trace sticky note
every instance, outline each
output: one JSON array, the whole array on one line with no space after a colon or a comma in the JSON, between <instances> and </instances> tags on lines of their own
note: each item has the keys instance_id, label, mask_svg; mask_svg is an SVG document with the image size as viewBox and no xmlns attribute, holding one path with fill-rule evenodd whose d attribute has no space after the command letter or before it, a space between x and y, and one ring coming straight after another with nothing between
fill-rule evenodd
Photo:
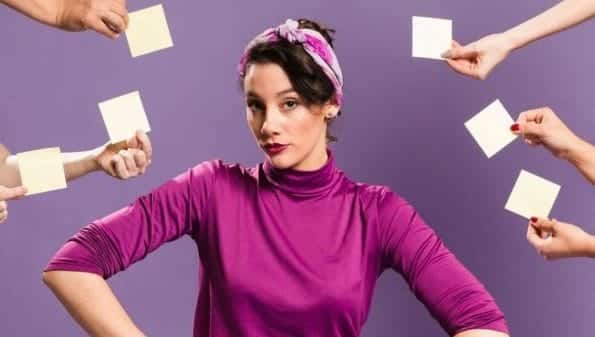
<instances>
[{"instance_id":1,"label":"sticky note","mask_svg":"<svg viewBox=\"0 0 595 337\"><path fill-rule=\"evenodd\" d=\"M17 156L22 185L26 187L28 191L27 195L37 194L57 190L63 189L67 187L63 163L61 155L60 148L57 147L18 153Z\"/></svg>"},{"instance_id":2,"label":"sticky note","mask_svg":"<svg viewBox=\"0 0 595 337\"><path fill-rule=\"evenodd\" d=\"M412 16L412 56L415 57L442 60L441 54L450 49L452 41L452 20L435 18Z\"/></svg>"},{"instance_id":3,"label":"sticky note","mask_svg":"<svg viewBox=\"0 0 595 337\"><path fill-rule=\"evenodd\" d=\"M514 186L511 194L505 206L505 209L523 217L529 219L533 216L545 218L549 218L548 217L559 192L561 187L556 184L522 169Z\"/></svg>"},{"instance_id":4,"label":"sticky note","mask_svg":"<svg viewBox=\"0 0 595 337\"><path fill-rule=\"evenodd\" d=\"M126 35L132 57L140 56L171 47L173 46L173 42L170 33L163 7L161 4L137 11L129 13L129 23L126 31Z\"/></svg>"},{"instance_id":5,"label":"sticky note","mask_svg":"<svg viewBox=\"0 0 595 337\"><path fill-rule=\"evenodd\" d=\"M517 136L510 131L510 126L515 122L500 101L496 100L476 115L470 119L464 125L489 159L517 138Z\"/></svg>"},{"instance_id":6,"label":"sticky note","mask_svg":"<svg viewBox=\"0 0 595 337\"><path fill-rule=\"evenodd\" d=\"M150 127L142 102L139 91L135 91L103 102L98 104L109 135L109 138L112 143L117 143L128 139L134 136L137 130L141 130L145 132L150 132Z\"/></svg>"}]
</instances>

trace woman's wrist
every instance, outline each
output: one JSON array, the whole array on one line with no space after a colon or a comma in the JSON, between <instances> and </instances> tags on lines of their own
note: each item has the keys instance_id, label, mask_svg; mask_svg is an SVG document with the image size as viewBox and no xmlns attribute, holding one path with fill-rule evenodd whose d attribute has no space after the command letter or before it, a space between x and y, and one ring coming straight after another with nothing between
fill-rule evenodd
<instances>
[{"instance_id":1,"label":"woman's wrist","mask_svg":"<svg viewBox=\"0 0 595 337\"><path fill-rule=\"evenodd\" d=\"M583 253L582 255L586 257L595 258L595 236L592 235L587 233L587 237L585 241L583 249Z\"/></svg>"}]
</instances>

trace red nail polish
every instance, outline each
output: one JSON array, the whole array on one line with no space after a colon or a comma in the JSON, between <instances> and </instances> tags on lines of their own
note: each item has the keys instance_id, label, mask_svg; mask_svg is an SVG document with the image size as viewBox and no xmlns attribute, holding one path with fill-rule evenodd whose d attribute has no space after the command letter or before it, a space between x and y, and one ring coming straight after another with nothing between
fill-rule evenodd
<instances>
[{"instance_id":1,"label":"red nail polish","mask_svg":"<svg viewBox=\"0 0 595 337\"><path fill-rule=\"evenodd\" d=\"M517 123L515 123L510 127L511 131L519 131L520 129L520 125Z\"/></svg>"},{"instance_id":2,"label":"red nail polish","mask_svg":"<svg viewBox=\"0 0 595 337\"><path fill-rule=\"evenodd\" d=\"M531 217L530 221L531 219L531 222L535 223L539 220L535 217Z\"/></svg>"}]
</instances>

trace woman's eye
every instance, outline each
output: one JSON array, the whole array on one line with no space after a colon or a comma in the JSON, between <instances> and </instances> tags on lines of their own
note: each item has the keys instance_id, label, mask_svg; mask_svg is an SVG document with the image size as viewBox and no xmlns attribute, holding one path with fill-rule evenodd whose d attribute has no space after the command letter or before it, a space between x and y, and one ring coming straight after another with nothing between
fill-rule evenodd
<instances>
[{"instance_id":1,"label":"woman's eye","mask_svg":"<svg viewBox=\"0 0 595 337\"><path fill-rule=\"evenodd\" d=\"M247 102L247 105L249 109L253 112L258 112L262 110L261 105L256 102Z\"/></svg>"},{"instance_id":2,"label":"woman's eye","mask_svg":"<svg viewBox=\"0 0 595 337\"><path fill-rule=\"evenodd\" d=\"M292 109L298 106L298 102L294 100L291 100L284 102L283 105L285 109Z\"/></svg>"}]
</instances>

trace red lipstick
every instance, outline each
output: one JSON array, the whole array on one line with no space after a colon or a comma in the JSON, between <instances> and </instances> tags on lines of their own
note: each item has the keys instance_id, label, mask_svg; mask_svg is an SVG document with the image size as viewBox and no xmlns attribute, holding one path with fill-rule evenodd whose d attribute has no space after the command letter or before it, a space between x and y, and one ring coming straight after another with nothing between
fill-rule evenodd
<instances>
[{"instance_id":1,"label":"red lipstick","mask_svg":"<svg viewBox=\"0 0 595 337\"><path fill-rule=\"evenodd\" d=\"M288 146L289 145L285 145L277 143L273 143L271 144L266 144L264 147L265 151L271 156L279 154L285 150Z\"/></svg>"}]
</instances>

